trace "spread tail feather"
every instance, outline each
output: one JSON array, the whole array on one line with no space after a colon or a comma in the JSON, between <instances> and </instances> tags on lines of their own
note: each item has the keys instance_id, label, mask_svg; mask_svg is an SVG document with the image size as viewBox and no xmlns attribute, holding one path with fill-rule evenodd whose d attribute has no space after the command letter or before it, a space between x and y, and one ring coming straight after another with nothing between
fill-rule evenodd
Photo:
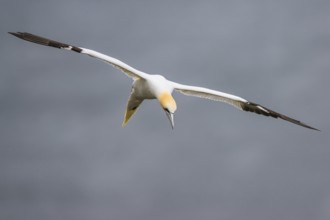
<instances>
[{"instance_id":1,"label":"spread tail feather","mask_svg":"<svg viewBox=\"0 0 330 220\"><path fill-rule=\"evenodd\" d=\"M134 114L142 102L144 100L138 99L134 96L134 93L131 93L131 94L128 101L125 114L124 120L122 124L122 127L125 127L130 119Z\"/></svg>"}]
</instances>

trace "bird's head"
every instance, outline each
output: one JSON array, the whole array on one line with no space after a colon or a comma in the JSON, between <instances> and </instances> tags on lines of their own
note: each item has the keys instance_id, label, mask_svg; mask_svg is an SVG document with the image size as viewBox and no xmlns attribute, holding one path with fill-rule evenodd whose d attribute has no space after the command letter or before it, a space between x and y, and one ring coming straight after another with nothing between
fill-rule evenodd
<instances>
[{"instance_id":1,"label":"bird's head","mask_svg":"<svg viewBox=\"0 0 330 220\"><path fill-rule=\"evenodd\" d=\"M168 92L162 92L158 99L160 103L161 106L165 112L167 116L170 121L172 129L174 128L174 112L175 112L177 107L174 99L170 93Z\"/></svg>"}]
</instances>

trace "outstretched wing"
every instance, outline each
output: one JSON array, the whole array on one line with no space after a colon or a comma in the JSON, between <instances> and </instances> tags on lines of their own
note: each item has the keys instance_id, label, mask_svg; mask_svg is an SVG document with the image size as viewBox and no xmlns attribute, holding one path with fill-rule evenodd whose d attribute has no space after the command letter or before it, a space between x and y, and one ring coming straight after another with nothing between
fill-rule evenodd
<instances>
[{"instance_id":1,"label":"outstretched wing","mask_svg":"<svg viewBox=\"0 0 330 220\"><path fill-rule=\"evenodd\" d=\"M189 86L176 83L173 82L173 87L178 91L186 95L194 96L204 98L210 99L216 101L220 101L225 102L245 111L255 112L255 113L282 119L301 126L314 130L318 130L299 121L274 111L255 103L246 100L240 97L225 93L201 87ZM70 50L78 53L85 54L103 61L110 64L124 72L128 76L134 79L143 78L148 78L149 75L134 68L117 59L98 52L96 51L59 42L25 32L8 32L15 36L24 40L43 45L57 48L62 49Z\"/></svg>"},{"instance_id":2,"label":"outstretched wing","mask_svg":"<svg viewBox=\"0 0 330 220\"><path fill-rule=\"evenodd\" d=\"M209 99L211 100L224 102L234 106L235 107L242 110L273 117L275 118L279 118L304 127L309 129L318 130L299 121L274 111L263 106L246 100L240 97L226 93L218 91L205 88L185 85L180 84L176 83L173 83L175 90L180 92L186 95Z\"/></svg>"},{"instance_id":3,"label":"outstretched wing","mask_svg":"<svg viewBox=\"0 0 330 220\"><path fill-rule=\"evenodd\" d=\"M115 58L106 55L93 50L88 49L71 45L69 44L59 42L42 37L32 34L24 32L18 32L14 33L12 32L8 32L11 34L15 36L24 40L32 42L38 44L57 48L62 49L70 50L78 53L85 54L90 56L101 60L109 64L110 64L124 72L126 75L134 79L141 78L146 78L148 74L147 74L136 69Z\"/></svg>"}]
</instances>

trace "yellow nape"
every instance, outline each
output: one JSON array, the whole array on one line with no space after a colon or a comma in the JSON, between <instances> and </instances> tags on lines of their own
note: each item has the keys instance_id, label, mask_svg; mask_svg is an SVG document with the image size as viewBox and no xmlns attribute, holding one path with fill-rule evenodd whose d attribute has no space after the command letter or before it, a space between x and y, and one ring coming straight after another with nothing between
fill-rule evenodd
<instances>
[{"instance_id":1,"label":"yellow nape","mask_svg":"<svg viewBox=\"0 0 330 220\"><path fill-rule=\"evenodd\" d=\"M163 92L159 97L159 101L162 107L165 108L169 109L170 112L171 110L172 114L176 109L177 108L176 103L174 99L171 94L167 92Z\"/></svg>"},{"instance_id":2,"label":"yellow nape","mask_svg":"<svg viewBox=\"0 0 330 220\"><path fill-rule=\"evenodd\" d=\"M127 124L129 120L136 111L138 109L133 109L135 110L126 110L124 120L122 124L122 127L125 127Z\"/></svg>"}]
</instances>

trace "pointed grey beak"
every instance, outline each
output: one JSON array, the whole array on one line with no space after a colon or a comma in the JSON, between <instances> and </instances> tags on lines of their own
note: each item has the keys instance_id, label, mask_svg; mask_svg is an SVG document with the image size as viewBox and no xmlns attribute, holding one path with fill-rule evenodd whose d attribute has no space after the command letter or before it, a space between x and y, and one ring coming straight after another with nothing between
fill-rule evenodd
<instances>
[{"instance_id":1,"label":"pointed grey beak","mask_svg":"<svg viewBox=\"0 0 330 220\"><path fill-rule=\"evenodd\" d=\"M165 110L165 112L167 116L170 121L172 129L174 129L174 114L170 112Z\"/></svg>"}]
</instances>

